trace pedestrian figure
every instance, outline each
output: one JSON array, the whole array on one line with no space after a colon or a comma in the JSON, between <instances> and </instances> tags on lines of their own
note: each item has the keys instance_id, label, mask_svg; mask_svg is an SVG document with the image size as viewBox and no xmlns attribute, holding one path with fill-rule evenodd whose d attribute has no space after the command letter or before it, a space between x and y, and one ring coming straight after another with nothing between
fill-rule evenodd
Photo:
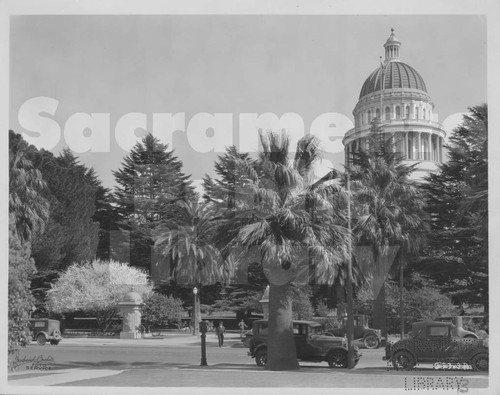
<instances>
[{"instance_id":1,"label":"pedestrian figure","mask_svg":"<svg viewBox=\"0 0 500 395\"><path fill-rule=\"evenodd\" d=\"M240 338L243 338L244 332L244 331L247 327L247 326L242 318L238 325L240 329Z\"/></svg>"},{"instance_id":2,"label":"pedestrian figure","mask_svg":"<svg viewBox=\"0 0 500 395\"><path fill-rule=\"evenodd\" d=\"M224 327L222 322L219 322L219 326L216 329L216 334L218 337L219 347L222 347L224 340L225 327Z\"/></svg>"}]
</instances>

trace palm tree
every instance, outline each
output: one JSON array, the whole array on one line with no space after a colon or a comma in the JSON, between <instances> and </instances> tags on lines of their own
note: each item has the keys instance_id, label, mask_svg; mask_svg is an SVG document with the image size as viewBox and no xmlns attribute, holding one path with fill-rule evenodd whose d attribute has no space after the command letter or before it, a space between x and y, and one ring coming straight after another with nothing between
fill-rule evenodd
<instances>
[{"instance_id":1,"label":"palm tree","mask_svg":"<svg viewBox=\"0 0 500 395\"><path fill-rule=\"evenodd\" d=\"M231 206L226 206L225 217L227 221L223 228L228 242L224 252L234 254L236 260L250 249L258 249L269 283L269 329L267 370L292 370L298 368L292 325L291 281L300 274L301 263L313 258L317 274L321 275L321 280L333 283L341 263L346 259L349 234L343 223L343 212L332 210L342 192L339 186L325 184L330 177L326 177L319 183L314 183L313 165L319 158L319 141L311 136L301 139L298 143L294 161L290 157L289 140L285 134L268 133L260 135L262 150L257 161L233 155L234 168L238 175ZM313 213L323 213L319 217ZM305 278L309 278L306 270Z\"/></svg>"},{"instance_id":2,"label":"palm tree","mask_svg":"<svg viewBox=\"0 0 500 395\"><path fill-rule=\"evenodd\" d=\"M28 157L28 145L20 136L15 134L13 131L9 131L9 212L15 223L16 232L21 242L31 240L34 233L42 231L49 215L49 202L42 196L42 192L46 185L39 170L34 167L31 161Z\"/></svg>"},{"instance_id":3,"label":"palm tree","mask_svg":"<svg viewBox=\"0 0 500 395\"><path fill-rule=\"evenodd\" d=\"M155 249L170 262L170 274L180 283L197 285L199 292L195 297L199 301L202 285L214 284L219 281L228 279L234 274L230 259L224 259L220 251L214 243L214 238L218 224L213 210L206 204L201 204L194 200L178 201L175 206L176 212L175 220L165 220L154 231ZM200 311L195 311L196 317L200 318ZM195 303L195 308L199 307L200 303Z\"/></svg>"},{"instance_id":4,"label":"palm tree","mask_svg":"<svg viewBox=\"0 0 500 395\"><path fill-rule=\"evenodd\" d=\"M382 330L382 336L386 337L384 278L389 268L378 267L393 262L384 262L383 258L387 257L391 248L398 250L396 258L400 266L400 299L401 337L404 331L403 320L404 307L403 302L403 269L407 262L408 255L414 253L423 245L427 228L423 213L424 200L419 189L409 178L415 167L402 164L403 159L393 150L394 144L393 138L382 133L378 118L372 124L371 132L367 141L368 147L354 154L353 165L349 170L353 180L352 184L355 204L354 211L355 225L353 230L358 244L367 245L372 249L375 276L374 281L380 283L381 287L375 300L373 311L374 326Z\"/></svg>"}]
</instances>

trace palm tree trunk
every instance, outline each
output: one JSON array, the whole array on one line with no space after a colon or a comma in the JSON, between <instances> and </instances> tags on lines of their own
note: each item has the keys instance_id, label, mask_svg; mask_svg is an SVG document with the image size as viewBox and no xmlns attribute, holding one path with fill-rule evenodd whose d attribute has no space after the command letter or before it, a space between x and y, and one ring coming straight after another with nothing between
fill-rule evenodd
<instances>
[{"instance_id":1,"label":"palm tree trunk","mask_svg":"<svg viewBox=\"0 0 500 395\"><path fill-rule=\"evenodd\" d=\"M269 327L268 350L268 361L265 369L276 371L293 370L299 369L299 365L297 360L295 343L292 328L292 308L290 288L290 284L288 283L281 286L270 284L269 289Z\"/></svg>"},{"instance_id":2,"label":"palm tree trunk","mask_svg":"<svg viewBox=\"0 0 500 395\"><path fill-rule=\"evenodd\" d=\"M400 260L400 313L400 336L402 340L404 337L404 333L405 329L404 320L405 319L404 314L404 270L405 256L404 251L401 255Z\"/></svg>"},{"instance_id":3,"label":"palm tree trunk","mask_svg":"<svg viewBox=\"0 0 500 395\"><path fill-rule=\"evenodd\" d=\"M383 282L380 290L374 302L373 309L373 316L372 314L374 328L381 330L381 334L383 338L382 345L385 345L387 338L386 314L385 307L385 285Z\"/></svg>"}]
</instances>

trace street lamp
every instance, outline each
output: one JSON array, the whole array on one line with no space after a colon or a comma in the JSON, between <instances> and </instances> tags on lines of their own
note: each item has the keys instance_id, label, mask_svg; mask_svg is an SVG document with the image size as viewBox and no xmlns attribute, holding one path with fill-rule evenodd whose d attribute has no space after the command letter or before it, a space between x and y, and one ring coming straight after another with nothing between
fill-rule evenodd
<instances>
[{"instance_id":1,"label":"street lamp","mask_svg":"<svg viewBox=\"0 0 500 395\"><path fill-rule=\"evenodd\" d=\"M199 319L198 314L198 297L197 299L198 290L195 286L193 289L194 300L193 307L193 335L198 335L199 331L198 324Z\"/></svg>"}]
</instances>

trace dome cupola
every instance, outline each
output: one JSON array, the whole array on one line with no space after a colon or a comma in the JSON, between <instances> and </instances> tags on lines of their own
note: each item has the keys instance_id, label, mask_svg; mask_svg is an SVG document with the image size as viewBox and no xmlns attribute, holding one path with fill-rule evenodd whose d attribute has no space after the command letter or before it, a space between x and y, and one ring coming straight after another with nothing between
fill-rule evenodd
<instances>
[{"instance_id":1,"label":"dome cupola","mask_svg":"<svg viewBox=\"0 0 500 395\"><path fill-rule=\"evenodd\" d=\"M384 45L385 51L385 62L394 61L400 60L399 59L399 51L401 44L401 43L396 37L394 33L394 29L391 28L391 34Z\"/></svg>"}]
</instances>

